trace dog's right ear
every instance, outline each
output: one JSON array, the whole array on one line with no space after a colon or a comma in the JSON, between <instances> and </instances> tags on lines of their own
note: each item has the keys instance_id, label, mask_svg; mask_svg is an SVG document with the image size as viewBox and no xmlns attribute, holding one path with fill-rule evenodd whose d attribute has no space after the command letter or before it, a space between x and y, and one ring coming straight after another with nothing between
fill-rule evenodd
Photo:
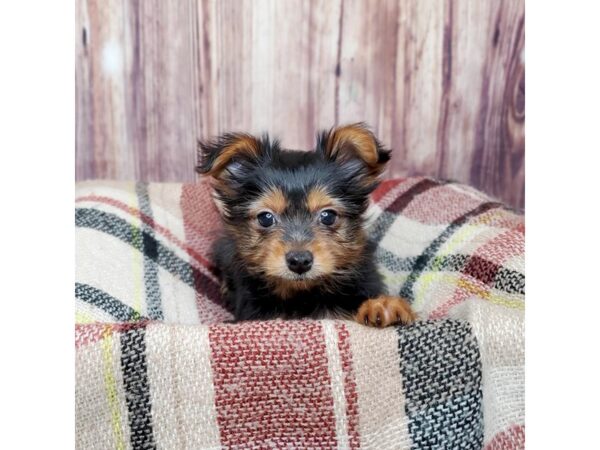
<instances>
[{"instance_id":1,"label":"dog's right ear","mask_svg":"<svg viewBox=\"0 0 600 450\"><path fill-rule=\"evenodd\" d=\"M356 166L356 161L362 166L361 175L362 180L369 184L375 185L390 159L390 151L384 148L364 123L356 123L335 128L321 133L318 140L317 149L327 160L338 162L341 166L351 167Z\"/></svg>"},{"instance_id":2,"label":"dog's right ear","mask_svg":"<svg viewBox=\"0 0 600 450\"><path fill-rule=\"evenodd\" d=\"M198 142L198 155L200 163L196 168L197 172L217 179L221 178L226 168L229 173L235 172L237 166L241 166L245 163L257 160L261 152L261 144L258 139L250 135L242 133L227 133L214 140L206 142Z\"/></svg>"}]
</instances>

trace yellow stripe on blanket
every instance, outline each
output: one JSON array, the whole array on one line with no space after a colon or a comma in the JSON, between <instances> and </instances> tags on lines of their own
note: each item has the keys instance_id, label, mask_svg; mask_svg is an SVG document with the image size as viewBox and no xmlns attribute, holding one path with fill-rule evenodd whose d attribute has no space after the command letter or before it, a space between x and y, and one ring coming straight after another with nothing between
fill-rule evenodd
<instances>
[{"instance_id":1,"label":"yellow stripe on blanket","mask_svg":"<svg viewBox=\"0 0 600 450\"><path fill-rule=\"evenodd\" d=\"M75 316L76 324L87 324L95 322L95 320L88 314L82 311L76 311Z\"/></svg>"},{"instance_id":2,"label":"yellow stripe on blanket","mask_svg":"<svg viewBox=\"0 0 600 450\"><path fill-rule=\"evenodd\" d=\"M112 331L108 325L103 332L102 346L104 361L104 378L106 394L111 412L111 419L117 450L123 450L125 447L121 425L121 419L118 401L116 383L114 375L112 348L113 344Z\"/></svg>"},{"instance_id":3,"label":"yellow stripe on blanket","mask_svg":"<svg viewBox=\"0 0 600 450\"><path fill-rule=\"evenodd\" d=\"M514 309L524 310L524 301L520 299L514 299L494 293L488 288L484 288L460 276L456 280L456 274L451 274L440 272L428 272L421 275L419 284L415 286L415 300L412 305L416 309L417 302L422 303L426 297L425 288L420 286L421 282L428 287L434 282L441 283L445 286L453 286L464 289L471 295L479 297L492 303Z\"/></svg>"},{"instance_id":4,"label":"yellow stripe on blanket","mask_svg":"<svg viewBox=\"0 0 600 450\"><path fill-rule=\"evenodd\" d=\"M425 273L421 274L419 282L419 288L414 287L414 294L415 298L413 304L414 309L418 309L423 300L426 296L425 294L429 289L431 283L435 277L433 275L441 270L443 257L456 253L456 249L466 242L472 241L473 237L483 232L487 229L479 226L472 226L467 224L454 233L446 243L441 247L439 252L434 258L431 265L431 271L435 273Z\"/></svg>"}]
</instances>

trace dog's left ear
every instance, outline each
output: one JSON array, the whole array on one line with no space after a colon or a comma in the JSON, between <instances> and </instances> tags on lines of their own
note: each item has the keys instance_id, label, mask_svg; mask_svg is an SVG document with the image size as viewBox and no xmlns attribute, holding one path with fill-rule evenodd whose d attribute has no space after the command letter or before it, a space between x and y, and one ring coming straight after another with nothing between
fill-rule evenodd
<instances>
[{"instance_id":1,"label":"dog's left ear","mask_svg":"<svg viewBox=\"0 0 600 450\"><path fill-rule=\"evenodd\" d=\"M343 163L360 160L366 168L369 178L377 178L384 170L387 162L389 161L391 152L383 147L370 130L362 123L357 123L334 128L321 134L318 145L318 149L322 152L327 159Z\"/></svg>"},{"instance_id":2,"label":"dog's left ear","mask_svg":"<svg viewBox=\"0 0 600 450\"><path fill-rule=\"evenodd\" d=\"M234 173L245 164L251 164L257 161L261 152L261 143L253 136L242 133L227 133L212 141L204 142L198 142L198 153L200 164L196 167L196 171L202 174L211 176L216 179L222 179L227 172Z\"/></svg>"}]
</instances>

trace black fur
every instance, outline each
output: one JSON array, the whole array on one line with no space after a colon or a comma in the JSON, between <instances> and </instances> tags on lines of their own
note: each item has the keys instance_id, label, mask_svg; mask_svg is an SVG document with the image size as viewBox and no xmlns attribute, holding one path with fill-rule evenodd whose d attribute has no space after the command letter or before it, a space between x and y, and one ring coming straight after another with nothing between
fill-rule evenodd
<instances>
[{"instance_id":1,"label":"black fur","mask_svg":"<svg viewBox=\"0 0 600 450\"><path fill-rule=\"evenodd\" d=\"M374 245L368 242L356 257L341 271L323 279L320 284L283 299L274 293L270 282L260 271L250 270L246 260L241 256L235 230L244 229L254 218L248 216L248 206L264 192L274 186L282 190L288 202L288 208L282 218L282 227L306 227L311 220L303 202L311 188L318 185L326 187L328 193L343 204L345 222L348 232L355 236L364 236L364 214L368 206L370 193L376 188L378 181L371 168L351 151L335 157L327 156L326 145L329 134L325 132L319 136L316 150L311 152L282 150L277 141L271 142L267 136L257 141L260 150L257 155L244 153L236 154L218 175L211 174L212 166L226 146L235 141L236 135L228 134L208 144L200 144L202 162L197 171L217 177L214 188L216 196L222 207L224 226L223 236L214 243L213 258L223 281L225 302L238 321L259 319L337 316L353 316L363 301L384 293L384 287L373 258ZM373 137L378 153L378 164L384 165L389 159L389 152Z\"/></svg>"}]
</instances>

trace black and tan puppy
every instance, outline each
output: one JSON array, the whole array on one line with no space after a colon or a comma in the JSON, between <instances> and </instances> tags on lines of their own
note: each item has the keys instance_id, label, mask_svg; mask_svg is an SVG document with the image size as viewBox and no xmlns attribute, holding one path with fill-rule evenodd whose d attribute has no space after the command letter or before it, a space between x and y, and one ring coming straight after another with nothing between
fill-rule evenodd
<instances>
[{"instance_id":1,"label":"black and tan puppy","mask_svg":"<svg viewBox=\"0 0 600 450\"><path fill-rule=\"evenodd\" d=\"M215 199L223 220L224 234L214 245L214 261L221 275L223 295L236 320L313 317L350 317L367 325L382 327L397 323L410 324L416 317L404 299L384 294L384 287L373 258L374 246L368 241L364 226L364 215L369 203L369 195L376 187L390 155L363 124L355 124L320 133L315 152L283 150L266 136L260 139L244 134L226 134L212 142L199 144L201 163L197 171L212 177Z\"/></svg>"}]
</instances>

